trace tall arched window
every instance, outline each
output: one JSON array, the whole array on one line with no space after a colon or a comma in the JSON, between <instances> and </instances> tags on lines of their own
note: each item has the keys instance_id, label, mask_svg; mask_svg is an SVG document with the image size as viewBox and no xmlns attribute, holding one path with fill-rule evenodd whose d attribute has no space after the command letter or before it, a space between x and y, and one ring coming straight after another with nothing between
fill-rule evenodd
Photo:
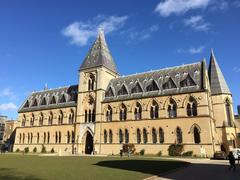
<instances>
[{"instance_id":1,"label":"tall arched window","mask_svg":"<svg viewBox=\"0 0 240 180\"><path fill-rule=\"evenodd\" d=\"M153 91L158 91L159 89L156 82L153 80L152 80L149 85L148 85L146 89L148 91L146 92Z\"/></svg>"},{"instance_id":2,"label":"tall arched window","mask_svg":"<svg viewBox=\"0 0 240 180\"><path fill-rule=\"evenodd\" d=\"M187 116L197 116L197 104L196 100L192 97L191 98L190 96L189 101L187 105Z\"/></svg>"},{"instance_id":3,"label":"tall arched window","mask_svg":"<svg viewBox=\"0 0 240 180\"><path fill-rule=\"evenodd\" d=\"M159 107L156 101L153 101L152 104L150 112L150 115L151 119L155 119L159 118L159 112L158 114L159 108Z\"/></svg>"},{"instance_id":4,"label":"tall arched window","mask_svg":"<svg viewBox=\"0 0 240 180\"><path fill-rule=\"evenodd\" d=\"M33 133L30 133L30 142L32 145L33 137Z\"/></svg>"},{"instance_id":5,"label":"tall arched window","mask_svg":"<svg viewBox=\"0 0 240 180\"><path fill-rule=\"evenodd\" d=\"M132 87L131 93L133 94L138 93L142 93L143 91L138 81L133 89Z\"/></svg>"},{"instance_id":6,"label":"tall arched window","mask_svg":"<svg viewBox=\"0 0 240 180\"><path fill-rule=\"evenodd\" d=\"M59 130L59 138L58 142L61 143L61 132Z\"/></svg>"},{"instance_id":7,"label":"tall arched window","mask_svg":"<svg viewBox=\"0 0 240 180\"><path fill-rule=\"evenodd\" d=\"M155 144L157 143L157 133L155 128L152 128L152 143Z\"/></svg>"},{"instance_id":8,"label":"tall arched window","mask_svg":"<svg viewBox=\"0 0 240 180\"><path fill-rule=\"evenodd\" d=\"M194 142L195 144L199 144L201 141L200 134L200 130L196 127L195 126L193 130L194 130L193 134L194 132Z\"/></svg>"},{"instance_id":9,"label":"tall arched window","mask_svg":"<svg viewBox=\"0 0 240 180\"><path fill-rule=\"evenodd\" d=\"M23 133L23 142L22 142L24 145L25 141L25 133Z\"/></svg>"},{"instance_id":10,"label":"tall arched window","mask_svg":"<svg viewBox=\"0 0 240 180\"><path fill-rule=\"evenodd\" d=\"M58 123L59 125L63 124L63 114L62 110L60 110L58 119Z\"/></svg>"},{"instance_id":11,"label":"tall arched window","mask_svg":"<svg viewBox=\"0 0 240 180\"><path fill-rule=\"evenodd\" d=\"M44 118L43 113L41 113L39 119L39 126L43 126L43 120Z\"/></svg>"},{"instance_id":12,"label":"tall arched window","mask_svg":"<svg viewBox=\"0 0 240 180\"><path fill-rule=\"evenodd\" d=\"M161 144L164 143L164 132L162 128L159 128L159 141Z\"/></svg>"},{"instance_id":13,"label":"tall arched window","mask_svg":"<svg viewBox=\"0 0 240 180\"><path fill-rule=\"evenodd\" d=\"M107 137L108 135L106 130L104 130L104 142L106 145L107 141Z\"/></svg>"},{"instance_id":14,"label":"tall arched window","mask_svg":"<svg viewBox=\"0 0 240 180\"><path fill-rule=\"evenodd\" d=\"M38 132L37 135L37 144L39 144L40 136Z\"/></svg>"},{"instance_id":15,"label":"tall arched window","mask_svg":"<svg viewBox=\"0 0 240 180\"><path fill-rule=\"evenodd\" d=\"M176 132L177 144L181 144L182 142L182 130L178 127L177 126Z\"/></svg>"},{"instance_id":16,"label":"tall arched window","mask_svg":"<svg viewBox=\"0 0 240 180\"><path fill-rule=\"evenodd\" d=\"M70 138L70 133L71 132L67 131L67 144L71 143L70 142L71 136Z\"/></svg>"},{"instance_id":17,"label":"tall arched window","mask_svg":"<svg viewBox=\"0 0 240 180\"><path fill-rule=\"evenodd\" d=\"M127 95L128 93L127 89L126 89L125 85L122 85L121 89L118 91L118 95Z\"/></svg>"},{"instance_id":18,"label":"tall arched window","mask_svg":"<svg viewBox=\"0 0 240 180\"><path fill-rule=\"evenodd\" d=\"M138 120L142 119L142 108L140 103L138 102L137 102L134 112L135 120Z\"/></svg>"},{"instance_id":19,"label":"tall arched window","mask_svg":"<svg viewBox=\"0 0 240 180\"><path fill-rule=\"evenodd\" d=\"M119 131L119 143L123 143L123 133L121 129Z\"/></svg>"},{"instance_id":20,"label":"tall arched window","mask_svg":"<svg viewBox=\"0 0 240 180\"><path fill-rule=\"evenodd\" d=\"M49 145L50 141L50 132L46 133L48 134L47 138L47 142Z\"/></svg>"},{"instance_id":21,"label":"tall arched window","mask_svg":"<svg viewBox=\"0 0 240 180\"><path fill-rule=\"evenodd\" d=\"M125 143L129 143L129 132L126 128L125 131Z\"/></svg>"},{"instance_id":22,"label":"tall arched window","mask_svg":"<svg viewBox=\"0 0 240 180\"><path fill-rule=\"evenodd\" d=\"M44 139L43 144L47 143L46 142L46 133L44 131Z\"/></svg>"},{"instance_id":23,"label":"tall arched window","mask_svg":"<svg viewBox=\"0 0 240 180\"><path fill-rule=\"evenodd\" d=\"M109 130L109 143L111 144L113 139L113 135L112 130Z\"/></svg>"},{"instance_id":24,"label":"tall arched window","mask_svg":"<svg viewBox=\"0 0 240 180\"><path fill-rule=\"evenodd\" d=\"M25 127L26 123L26 117L27 116L23 115L22 124L21 123L22 127Z\"/></svg>"},{"instance_id":25,"label":"tall arched window","mask_svg":"<svg viewBox=\"0 0 240 180\"><path fill-rule=\"evenodd\" d=\"M146 129L144 127L143 132L143 142L144 144L148 143L148 133Z\"/></svg>"},{"instance_id":26,"label":"tall arched window","mask_svg":"<svg viewBox=\"0 0 240 180\"><path fill-rule=\"evenodd\" d=\"M73 130L72 133L72 143L75 143L75 134Z\"/></svg>"},{"instance_id":27,"label":"tall arched window","mask_svg":"<svg viewBox=\"0 0 240 180\"><path fill-rule=\"evenodd\" d=\"M33 113L32 116L30 119L30 126L33 126L34 125L35 117Z\"/></svg>"},{"instance_id":28,"label":"tall arched window","mask_svg":"<svg viewBox=\"0 0 240 180\"><path fill-rule=\"evenodd\" d=\"M71 108L71 111L69 115L69 124L73 124L74 120L74 112Z\"/></svg>"},{"instance_id":29,"label":"tall arched window","mask_svg":"<svg viewBox=\"0 0 240 180\"><path fill-rule=\"evenodd\" d=\"M141 142L141 133L140 129L137 129L137 143L140 144Z\"/></svg>"},{"instance_id":30,"label":"tall arched window","mask_svg":"<svg viewBox=\"0 0 240 180\"><path fill-rule=\"evenodd\" d=\"M227 120L228 126L232 126L232 118L231 105L228 99L227 99L225 103L225 107Z\"/></svg>"},{"instance_id":31,"label":"tall arched window","mask_svg":"<svg viewBox=\"0 0 240 180\"><path fill-rule=\"evenodd\" d=\"M55 135L55 143L58 143L58 132L56 130Z\"/></svg>"},{"instance_id":32,"label":"tall arched window","mask_svg":"<svg viewBox=\"0 0 240 180\"><path fill-rule=\"evenodd\" d=\"M88 90L90 91L94 90L95 82L95 78L93 74L90 74L89 80L88 83Z\"/></svg>"},{"instance_id":33,"label":"tall arched window","mask_svg":"<svg viewBox=\"0 0 240 180\"><path fill-rule=\"evenodd\" d=\"M89 111L85 110L85 123L89 122L88 121L88 112Z\"/></svg>"},{"instance_id":34,"label":"tall arched window","mask_svg":"<svg viewBox=\"0 0 240 180\"><path fill-rule=\"evenodd\" d=\"M108 122L112 121L112 109L110 105L109 105L107 110L106 113L106 121L110 121Z\"/></svg>"},{"instance_id":35,"label":"tall arched window","mask_svg":"<svg viewBox=\"0 0 240 180\"><path fill-rule=\"evenodd\" d=\"M28 140L28 144L30 144L30 136L29 132L27 136Z\"/></svg>"},{"instance_id":36,"label":"tall arched window","mask_svg":"<svg viewBox=\"0 0 240 180\"><path fill-rule=\"evenodd\" d=\"M22 134L20 132L19 137L19 144L21 144L22 140Z\"/></svg>"},{"instance_id":37,"label":"tall arched window","mask_svg":"<svg viewBox=\"0 0 240 180\"><path fill-rule=\"evenodd\" d=\"M119 116L121 122L122 121L123 121L127 119L127 109L125 105L123 103L120 108L120 113L119 114L120 118Z\"/></svg>"},{"instance_id":38,"label":"tall arched window","mask_svg":"<svg viewBox=\"0 0 240 180\"><path fill-rule=\"evenodd\" d=\"M176 102L172 99L170 99L170 104L168 106L168 112L169 118L173 118L177 117L177 106Z\"/></svg>"},{"instance_id":39,"label":"tall arched window","mask_svg":"<svg viewBox=\"0 0 240 180\"><path fill-rule=\"evenodd\" d=\"M49 126L52 125L53 121L53 113L51 111L48 119L48 124Z\"/></svg>"}]
</instances>

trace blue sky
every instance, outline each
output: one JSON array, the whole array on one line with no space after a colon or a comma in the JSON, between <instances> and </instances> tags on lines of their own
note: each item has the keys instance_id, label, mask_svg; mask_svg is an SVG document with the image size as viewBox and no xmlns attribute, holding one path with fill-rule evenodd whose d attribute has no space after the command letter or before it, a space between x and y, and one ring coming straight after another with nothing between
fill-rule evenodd
<instances>
[{"instance_id":1,"label":"blue sky","mask_svg":"<svg viewBox=\"0 0 240 180\"><path fill-rule=\"evenodd\" d=\"M125 75L195 62L204 59L209 61L210 49L214 49L215 55L233 94L234 106L240 103L239 89L240 81L240 25L239 21L240 15L240 0L133 0L129 1L109 0L86 0L72 1L44 0L40 1L34 0L0 0L0 60L1 64L0 77L0 113L14 119L17 117L17 109L31 91L42 90L47 82L49 89L78 83L78 69L92 44L99 28L104 28L108 44L117 65L120 74Z\"/></svg>"}]
</instances>

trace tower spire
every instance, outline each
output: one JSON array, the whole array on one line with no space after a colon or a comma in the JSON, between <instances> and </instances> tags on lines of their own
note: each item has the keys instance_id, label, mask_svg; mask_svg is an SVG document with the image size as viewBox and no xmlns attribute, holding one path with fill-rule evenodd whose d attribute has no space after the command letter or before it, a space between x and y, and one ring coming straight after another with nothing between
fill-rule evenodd
<instances>
[{"instance_id":1,"label":"tower spire","mask_svg":"<svg viewBox=\"0 0 240 180\"><path fill-rule=\"evenodd\" d=\"M211 92L213 95L222 94L231 94L231 93L223 75L223 74L218 64L215 56L214 53L213 49L211 49L211 53L209 66L208 71L209 78L211 90Z\"/></svg>"},{"instance_id":2,"label":"tower spire","mask_svg":"<svg viewBox=\"0 0 240 180\"><path fill-rule=\"evenodd\" d=\"M99 28L98 30L98 34L96 39L88 53L81 66L80 65L80 70L103 66L112 71L116 73L118 73L117 70L114 60L108 48L108 46L106 42L103 28Z\"/></svg>"}]
</instances>

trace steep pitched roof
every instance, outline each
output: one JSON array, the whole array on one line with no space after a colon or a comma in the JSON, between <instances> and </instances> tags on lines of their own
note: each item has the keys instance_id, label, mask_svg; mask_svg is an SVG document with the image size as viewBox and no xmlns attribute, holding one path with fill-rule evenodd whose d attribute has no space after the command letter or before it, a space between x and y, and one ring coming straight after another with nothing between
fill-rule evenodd
<instances>
[{"instance_id":1,"label":"steep pitched roof","mask_svg":"<svg viewBox=\"0 0 240 180\"><path fill-rule=\"evenodd\" d=\"M181 93L189 93L193 92L204 91L203 71L205 65L204 61L191 64L168 68L155 71L147 72L139 74L116 78L111 80L106 90L106 94L104 102L108 102L112 101L133 99L140 98L169 95ZM124 84L128 90L128 94L120 95L118 93L123 85ZM190 76L193 82L186 85L180 82L185 81ZM142 91L133 91L137 84L141 86ZM174 85L166 87L163 85L169 82L174 83ZM156 84L157 88L148 88L153 82ZM113 95L107 91L112 90Z\"/></svg>"},{"instance_id":2,"label":"steep pitched roof","mask_svg":"<svg viewBox=\"0 0 240 180\"><path fill-rule=\"evenodd\" d=\"M100 30L96 40L92 46L92 47L88 53L81 66L80 69L81 70L87 69L95 67L103 66L116 73L118 73L117 70L115 63L108 48L108 46L105 39L104 32Z\"/></svg>"},{"instance_id":3,"label":"steep pitched roof","mask_svg":"<svg viewBox=\"0 0 240 180\"><path fill-rule=\"evenodd\" d=\"M210 83L211 91L212 95L223 94L231 94L231 93L223 75L223 74L218 64L214 54L213 50L211 51L210 62L208 72L209 79Z\"/></svg>"}]
</instances>

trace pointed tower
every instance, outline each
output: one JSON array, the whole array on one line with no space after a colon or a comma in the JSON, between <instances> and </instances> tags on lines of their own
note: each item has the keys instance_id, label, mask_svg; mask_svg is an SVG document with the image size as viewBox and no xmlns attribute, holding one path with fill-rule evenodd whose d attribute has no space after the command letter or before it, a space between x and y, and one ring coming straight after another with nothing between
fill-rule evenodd
<instances>
[{"instance_id":1,"label":"pointed tower","mask_svg":"<svg viewBox=\"0 0 240 180\"><path fill-rule=\"evenodd\" d=\"M213 50L211 50L210 62L209 64L208 73L210 85L213 111L213 115L215 123L219 141L220 147L221 150L227 152L233 148L236 147L236 134L234 126L234 117L232 101L232 95L226 82L223 74L218 64L215 56Z\"/></svg>"},{"instance_id":2,"label":"pointed tower","mask_svg":"<svg viewBox=\"0 0 240 180\"><path fill-rule=\"evenodd\" d=\"M103 31L99 31L98 36L80 67L79 72L79 82L77 112L77 122L79 125L76 129L79 138L78 142L80 145L78 151L87 154L91 154L93 151L93 149L98 152L99 147L97 142L101 142L100 129L102 118L102 102L104 98L105 91L111 79L115 78L119 76L117 70L115 63L109 50L105 39Z\"/></svg>"}]
</instances>

